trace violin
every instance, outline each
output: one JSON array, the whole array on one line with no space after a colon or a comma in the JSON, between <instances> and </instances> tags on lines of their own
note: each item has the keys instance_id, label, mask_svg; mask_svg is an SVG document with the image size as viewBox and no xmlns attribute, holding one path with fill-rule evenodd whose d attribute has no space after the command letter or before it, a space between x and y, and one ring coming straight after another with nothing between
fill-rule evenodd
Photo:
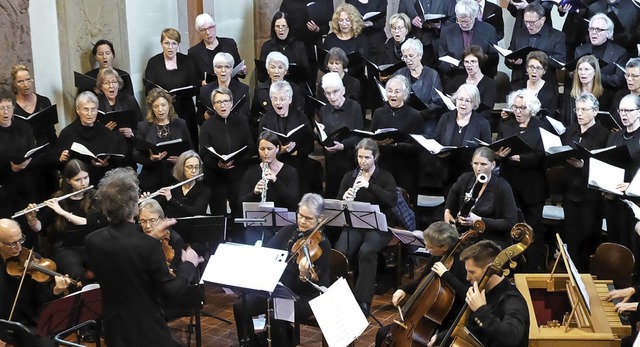
<instances>
[{"instance_id":1,"label":"violin","mask_svg":"<svg viewBox=\"0 0 640 347\"><path fill-rule=\"evenodd\" d=\"M163 252L165 256L166 262L170 272L173 275L175 275L172 268L171 269L171 264L175 256L175 251L169 242L170 242L170 233L167 229L166 231L165 229L164 234L160 240Z\"/></svg>"},{"instance_id":2,"label":"violin","mask_svg":"<svg viewBox=\"0 0 640 347\"><path fill-rule=\"evenodd\" d=\"M320 231L322 226L326 223L326 220L318 224L314 230L307 236L299 239L291 246L291 257L296 256L296 262L299 266L300 280L305 281L311 280L312 281L318 281L318 276L313 265L321 256L323 252L320 244L324 239L324 237ZM303 260L306 260L307 264L305 267Z\"/></svg>"},{"instance_id":3,"label":"violin","mask_svg":"<svg viewBox=\"0 0 640 347\"><path fill-rule=\"evenodd\" d=\"M427 345L435 330L448 314L453 304L455 294L451 289L442 283L440 277L432 271L419 284L416 290L400 310L401 314L400 321L394 319L394 323L381 346L395 346L393 347ZM461 235L455 246L445 255L440 260L449 270L452 265L458 249L464 244L485 230L485 223L478 219L473 225L471 229Z\"/></svg>"},{"instance_id":4,"label":"violin","mask_svg":"<svg viewBox=\"0 0 640 347\"><path fill-rule=\"evenodd\" d=\"M23 248L18 256L8 260L6 266L6 270L9 275L15 277L22 277L25 273L30 275L32 279L38 282L44 283L48 281L53 277L58 276L64 277L65 275L56 272L56 264L50 259L41 257L40 255L25 248ZM81 282L71 279L70 283L78 287L82 286ZM29 265L25 268L25 264Z\"/></svg>"},{"instance_id":5,"label":"violin","mask_svg":"<svg viewBox=\"0 0 640 347\"><path fill-rule=\"evenodd\" d=\"M501 251L489 266L485 272L478 285L480 292L484 289L489 279L493 275L509 275L510 269L505 269L506 265L513 270L518 264L513 260L524 252L532 241L533 237L532 229L527 223L516 223L511 230L511 236L517 243L510 246ZM471 313L470 307L466 303L457 317L454 323L448 331L446 337L439 346L444 347L450 346L455 347L483 347L482 343L472 334L466 328L466 323Z\"/></svg>"}]
</instances>

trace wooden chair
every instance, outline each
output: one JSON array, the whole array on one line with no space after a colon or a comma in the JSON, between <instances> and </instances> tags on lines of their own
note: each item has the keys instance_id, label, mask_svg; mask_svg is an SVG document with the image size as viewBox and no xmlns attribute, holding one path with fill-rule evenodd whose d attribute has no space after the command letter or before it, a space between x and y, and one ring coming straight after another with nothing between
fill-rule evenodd
<instances>
[{"instance_id":1,"label":"wooden chair","mask_svg":"<svg viewBox=\"0 0 640 347\"><path fill-rule=\"evenodd\" d=\"M599 279L612 280L616 288L625 288L631 286L635 260L632 252L625 246L618 244L606 242L599 245L594 253L590 258L590 273Z\"/></svg>"}]
</instances>

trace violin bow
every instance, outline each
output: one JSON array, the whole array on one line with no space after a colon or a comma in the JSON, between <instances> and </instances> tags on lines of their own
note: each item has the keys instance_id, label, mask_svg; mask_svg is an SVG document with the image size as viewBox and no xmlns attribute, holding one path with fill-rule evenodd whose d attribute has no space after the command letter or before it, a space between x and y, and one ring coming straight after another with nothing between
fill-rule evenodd
<instances>
[{"instance_id":1,"label":"violin bow","mask_svg":"<svg viewBox=\"0 0 640 347\"><path fill-rule=\"evenodd\" d=\"M25 267L24 265L24 270L21 276L21 278L18 289L15 296L8 320L11 321L14 313L21 290L28 269L28 265L30 264L32 257L33 253L33 249L30 249L29 256L27 260Z\"/></svg>"}]
</instances>

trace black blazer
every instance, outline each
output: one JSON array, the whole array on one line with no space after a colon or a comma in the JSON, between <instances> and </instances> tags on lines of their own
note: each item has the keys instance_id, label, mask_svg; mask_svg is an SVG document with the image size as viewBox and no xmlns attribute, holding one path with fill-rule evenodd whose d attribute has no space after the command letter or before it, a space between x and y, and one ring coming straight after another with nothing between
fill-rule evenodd
<instances>
[{"instance_id":1,"label":"black blazer","mask_svg":"<svg viewBox=\"0 0 640 347\"><path fill-rule=\"evenodd\" d=\"M502 11L501 7L489 1L485 1L485 7L482 13L482 21L491 25L495 28L497 36L497 41L501 41L504 37L504 23Z\"/></svg>"},{"instance_id":2,"label":"black blazer","mask_svg":"<svg viewBox=\"0 0 640 347\"><path fill-rule=\"evenodd\" d=\"M617 43L629 50L636 51L636 43L634 38L640 16L638 8L633 4L632 0L620 0L618 7L618 12L617 16L622 24L623 28L616 28L613 39ZM595 13L607 13L607 0L600 0L590 5L587 12L588 18L592 17Z\"/></svg>"},{"instance_id":3,"label":"black blazer","mask_svg":"<svg viewBox=\"0 0 640 347\"><path fill-rule=\"evenodd\" d=\"M546 53L549 57L548 68L543 78L557 85L556 70L563 67L552 59L555 59L562 63L566 63L566 39L565 34L557 30L544 25L539 32L540 37L535 48ZM509 49L514 51L528 46L529 34L526 28L518 31L514 30ZM526 78L525 68L526 63L524 58L522 65L517 65L505 60L505 64L512 69L512 85L519 81Z\"/></svg>"},{"instance_id":4,"label":"black blazer","mask_svg":"<svg viewBox=\"0 0 640 347\"><path fill-rule=\"evenodd\" d=\"M467 146L469 142L477 138L484 142L491 143L491 132L489 122L480 115L474 111L472 114L463 138L463 146ZM448 145L452 145L451 142L454 132L458 130L458 127L456 122L457 112L455 109L442 115L437 125L435 133L434 139L444 146Z\"/></svg>"},{"instance_id":5,"label":"black blazer","mask_svg":"<svg viewBox=\"0 0 640 347\"><path fill-rule=\"evenodd\" d=\"M213 59L209 58L220 52L225 52L230 54L233 56L235 65L239 64L242 60L239 54L236 42L231 38L217 37L219 44L213 51L214 54L210 55L203 41L202 41L188 49L188 56L191 58L197 74L198 78L204 79L204 72L213 73Z\"/></svg>"},{"instance_id":6,"label":"black blazer","mask_svg":"<svg viewBox=\"0 0 640 347\"><path fill-rule=\"evenodd\" d=\"M491 77L495 76L497 72L497 67L499 60L498 54L492 45L497 44L498 38L494 27L487 23L481 22L476 20L474 26L471 44L480 46L484 53L488 55L488 59L482 68L483 73ZM462 56L465 49L463 45L462 31L457 23L453 23L442 28L441 37L439 41L438 52L439 57L450 56L456 59L463 60ZM454 67L450 63L439 61L438 69L442 73L449 73Z\"/></svg>"},{"instance_id":7,"label":"black blazer","mask_svg":"<svg viewBox=\"0 0 640 347\"><path fill-rule=\"evenodd\" d=\"M607 40L605 44L605 51L603 56L598 58L608 63L605 67L601 67L601 75L602 83L605 88L611 88L616 89L625 87L626 85L624 74L615 64L616 63L624 67L628 59L627 51L621 46L611 40ZM593 54L593 46L590 42L579 46L575 49L575 57L577 58L589 54Z\"/></svg>"}]
</instances>

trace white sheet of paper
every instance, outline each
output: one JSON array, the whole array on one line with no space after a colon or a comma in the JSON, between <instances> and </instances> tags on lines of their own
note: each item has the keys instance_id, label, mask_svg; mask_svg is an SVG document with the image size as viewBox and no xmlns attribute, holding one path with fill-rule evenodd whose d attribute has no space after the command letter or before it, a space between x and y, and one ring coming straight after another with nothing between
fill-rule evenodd
<instances>
[{"instance_id":1,"label":"white sheet of paper","mask_svg":"<svg viewBox=\"0 0 640 347\"><path fill-rule=\"evenodd\" d=\"M439 96L443 101L449 110L455 110L456 108L455 104L453 102L449 96L444 94L444 93L436 88L434 88L434 89Z\"/></svg>"},{"instance_id":2,"label":"white sheet of paper","mask_svg":"<svg viewBox=\"0 0 640 347\"><path fill-rule=\"evenodd\" d=\"M589 158L589 167L588 184L610 193L618 195L622 195L622 192L616 189L617 185L624 182L624 178L625 170L596 159L592 157L593 158Z\"/></svg>"},{"instance_id":3,"label":"white sheet of paper","mask_svg":"<svg viewBox=\"0 0 640 347\"><path fill-rule=\"evenodd\" d=\"M625 192L626 195L634 197L640 197L640 171L637 171L630 183Z\"/></svg>"},{"instance_id":4,"label":"white sheet of paper","mask_svg":"<svg viewBox=\"0 0 640 347\"><path fill-rule=\"evenodd\" d=\"M623 202L627 204L634 214L635 219L640 220L640 207L633 202L629 200L625 199L622 199Z\"/></svg>"},{"instance_id":5,"label":"white sheet of paper","mask_svg":"<svg viewBox=\"0 0 640 347\"><path fill-rule=\"evenodd\" d=\"M311 308L323 334L327 342L330 347L339 346L345 346L352 342L364 332L368 325L368 321L362 312L352 292L344 278L340 278L330 286L327 292L317 297L309 302Z\"/></svg>"},{"instance_id":6,"label":"white sheet of paper","mask_svg":"<svg viewBox=\"0 0 640 347\"><path fill-rule=\"evenodd\" d=\"M295 319L294 300L283 298L273 298L274 312L274 317L275 319L288 321L294 323Z\"/></svg>"},{"instance_id":7,"label":"white sheet of paper","mask_svg":"<svg viewBox=\"0 0 640 347\"><path fill-rule=\"evenodd\" d=\"M549 116L546 116L546 118L552 126L557 133L557 134L561 135L565 133L566 131L566 127L559 121Z\"/></svg>"},{"instance_id":8,"label":"white sheet of paper","mask_svg":"<svg viewBox=\"0 0 640 347\"><path fill-rule=\"evenodd\" d=\"M459 66L460 62L460 60L454 58L448 55L444 55L446 56L439 57L439 60L449 63L455 66Z\"/></svg>"},{"instance_id":9,"label":"white sheet of paper","mask_svg":"<svg viewBox=\"0 0 640 347\"><path fill-rule=\"evenodd\" d=\"M556 135L542 128L539 128L541 138L545 152L549 153L549 148L554 147L560 147L562 146L562 142L559 136Z\"/></svg>"}]
</instances>

